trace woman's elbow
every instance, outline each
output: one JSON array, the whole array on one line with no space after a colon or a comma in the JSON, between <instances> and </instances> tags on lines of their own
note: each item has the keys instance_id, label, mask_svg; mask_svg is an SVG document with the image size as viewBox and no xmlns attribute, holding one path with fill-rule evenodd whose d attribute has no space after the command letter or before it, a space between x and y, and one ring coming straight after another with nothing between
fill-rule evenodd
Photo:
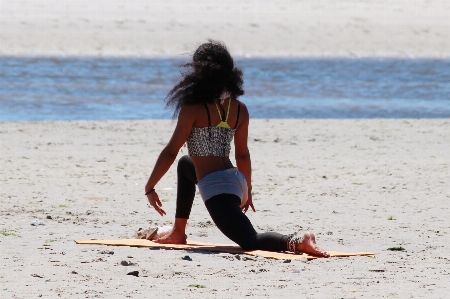
<instances>
[{"instance_id":1,"label":"woman's elbow","mask_svg":"<svg viewBox=\"0 0 450 299\"><path fill-rule=\"evenodd\" d=\"M245 160L250 159L250 153L248 149L246 150L248 151L239 152L241 153L236 152L235 157L236 160Z\"/></svg>"},{"instance_id":2,"label":"woman's elbow","mask_svg":"<svg viewBox=\"0 0 450 299\"><path fill-rule=\"evenodd\" d=\"M178 154L178 152L176 152L167 148L163 149L163 150L160 155L161 156L167 159L174 160L175 160Z\"/></svg>"}]
</instances>

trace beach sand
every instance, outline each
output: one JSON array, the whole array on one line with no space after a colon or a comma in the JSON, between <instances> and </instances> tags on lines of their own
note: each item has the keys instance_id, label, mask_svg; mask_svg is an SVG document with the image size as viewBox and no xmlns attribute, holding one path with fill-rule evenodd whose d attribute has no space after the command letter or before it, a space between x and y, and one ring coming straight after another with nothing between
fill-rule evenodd
<instances>
[{"instance_id":1,"label":"beach sand","mask_svg":"<svg viewBox=\"0 0 450 299\"><path fill-rule=\"evenodd\" d=\"M99 0L93 1L65 0L2 0L0 7L0 55L48 55L67 56L71 55L118 56L177 56L192 52L197 45L211 38L225 42L234 55L244 56L321 57L450 57L450 2L443 0L342 0L296 1L292 0L260 1L255 0L231 1L180 0L152 1Z\"/></svg>"},{"instance_id":2,"label":"beach sand","mask_svg":"<svg viewBox=\"0 0 450 299\"><path fill-rule=\"evenodd\" d=\"M450 263L448 246L450 242L449 177L450 123L449 119L346 120L251 120L249 143L253 164L254 203L258 213L249 213L250 220L259 231L273 230L288 234L301 233L310 230L316 233L319 244L326 249L342 251L373 251L379 253L375 258L365 257L322 259L306 262L237 257L231 254L87 245L76 245L73 239L114 239L131 237L138 227L172 224L175 206L176 178L174 165L156 187L168 215L163 218L147 206L143 190L157 156L169 138L175 123L169 120L129 121L94 121L15 123L0 123L1 160L0 175L1 198L0 205L0 298L199 298L241 298L246 296L277 298L446 298L449 293ZM188 239L222 243L231 242L213 225L201 200L197 194L188 228ZM388 251L387 248L402 246L407 251ZM43 221L46 226L31 226L36 219ZM138 270L140 278L125 274ZM181 259L188 254L193 261ZM123 260L134 265L122 266ZM187 153L185 148L178 158Z\"/></svg>"},{"instance_id":3,"label":"beach sand","mask_svg":"<svg viewBox=\"0 0 450 299\"><path fill-rule=\"evenodd\" d=\"M199 298L239 298L246 297L293 298L446 298L450 292L450 257L449 183L450 119L331 120L252 120L249 141L252 158L255 213L248 214L257 230L296 234L310 230L316 233L319 245L326 249L346 252L371 251L379 253L374 257L320 259L309 262L275 260L213 253L86 245L76 245L73 240L130 238L139 227L171 225L175 210L176 173L174 165L156 187L168 216L162 217L148 207L143 190L158 154L169 139L175 125L169 120L129 121L96 121L0 123L0 256L0 298ZM253 57L450 57L450 3L438 0L290 1L98 1L2 0L0 7L0 56L100 56L177 57L193 51L197 45L211 38L225 42L234 56ZM197 194L188 228L188 239L221 243L231 242L213 225L201 199ZM404 247L406 251L387 251L391 247ZM45 222L44 226L31 226L36 221ZM126 275L138 270L140 277ZM178 158L188 153L184 147ZM188 254L193 261L181 259Z\"/></svg>"}]
</instances>

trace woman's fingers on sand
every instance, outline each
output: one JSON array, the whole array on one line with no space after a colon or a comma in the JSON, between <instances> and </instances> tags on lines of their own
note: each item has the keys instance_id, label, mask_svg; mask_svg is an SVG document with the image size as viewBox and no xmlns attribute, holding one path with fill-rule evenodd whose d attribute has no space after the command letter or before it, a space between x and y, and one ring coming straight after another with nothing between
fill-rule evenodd
<instances>
[{"instance_id":1,"label":"woman's fingers on sand","mask_svg":"<svg viewBox=\"0 0 450 299\"><path fill-rule=\"evenodd\" d=\"M160 202L159 197L156 192L153 192L147 195L150 206L151 206L162 216L166 215L166 213L162 208L161 210L162 205L161 200Z\"/></svg>"},{"instance_id":2,"label":"woman's fingers on sand","mask_svg":"<svg viewBox=\"0 0 450 299\"><path fill-rule=\"evenodd\" d=\"M155 205L154 207L158 213L162 216L166 215L166 212L161 208L160 207L160 206Z\"/></svg>"},{"instance_id":3,"label":"woman's fingers on sand","mask_svg":"<svg viewBox=\"0 0 450 299\"><path fill-rule=\"evenodd\" d=\"M162 216L166 215L166 212L162 209L156 204L151 204L152 207Z\"/></svg>"},{"instance_id":4,"label":"woman's fingers on sand","mask_svg":"<svg viewBox=\"0 0 450 299\"><path fill-rule=\"evenodd\" d=\"M158 213L162 216L166 215L166 212L160 208L158 207L157 209Z\"/></svg>"},{"instance_id":5,"label":"woman's fingers on sand","mask_svg":"<svg viewBox=\"0 0 450 299\"><path fill-rule=\"evenodd\" d=\"M255 212L256 212L256 210L253 205L254 204L248 204L250 205L245 205L242 209L242 210L244 214L248 211L249 207L251 207L252 211Z\"/></svg>"}]
</instances>

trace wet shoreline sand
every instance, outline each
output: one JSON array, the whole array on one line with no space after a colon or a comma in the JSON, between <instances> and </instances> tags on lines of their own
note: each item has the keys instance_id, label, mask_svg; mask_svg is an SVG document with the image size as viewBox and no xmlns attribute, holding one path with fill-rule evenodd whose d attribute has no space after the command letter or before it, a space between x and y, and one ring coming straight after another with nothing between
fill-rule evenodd
<instances>
[{"instance_id":1,"label":"wet shoreline sand","mask_svg":"<svg viewBox=\"0 0 450 299\"><path fill-rule=\"evenodd\" d=\"M449 6L448 1L436 0L411 1L395 0L379 1L375 0L355 1L345 0L306 1L280 0L275 2L250 0L236 2L210 1L134 1L114 0L89 2L73 0L58 1L36 0L2 1L0 13L1 26L0 33L1 46L0 55L51 56L122 56L176 57L193 51L197 45L209 38L220 40L227 44L233 55L248 57L400 57L407 58L430 57L437 58L450 57Z\"/></svg>"}]
</instances>

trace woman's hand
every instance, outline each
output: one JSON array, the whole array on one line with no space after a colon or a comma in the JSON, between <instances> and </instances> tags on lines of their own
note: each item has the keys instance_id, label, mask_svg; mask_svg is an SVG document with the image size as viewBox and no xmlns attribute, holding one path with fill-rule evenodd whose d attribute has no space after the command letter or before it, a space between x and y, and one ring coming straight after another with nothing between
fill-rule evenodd
<instances>
[{"instance_id":1,"label":"woman's hand","mask_svg":"<svg viewBox=\"0 0 450 299\"><path fill-rule=\"evenodd\" d=\"M248 192L248 198L246 203L242 208L242 209L245 214L248 210L250 206L253 211L253 212L257 212L256 211L253 205L252 200L252 194L250 189Z\"/></svg>"},{"instance_id":2,"label":"woman's hand","mask_svg":"<svg viewBox=\"0 0 450 299\"><path fill-rule=\"evenodd\" d=\"M151 206L162 216L166 215L166 212L161 208L162 206L162 204L156 191L152 191L154 192L150 192L147 196L150 206Z\"/></svg>"}]
</instances>

